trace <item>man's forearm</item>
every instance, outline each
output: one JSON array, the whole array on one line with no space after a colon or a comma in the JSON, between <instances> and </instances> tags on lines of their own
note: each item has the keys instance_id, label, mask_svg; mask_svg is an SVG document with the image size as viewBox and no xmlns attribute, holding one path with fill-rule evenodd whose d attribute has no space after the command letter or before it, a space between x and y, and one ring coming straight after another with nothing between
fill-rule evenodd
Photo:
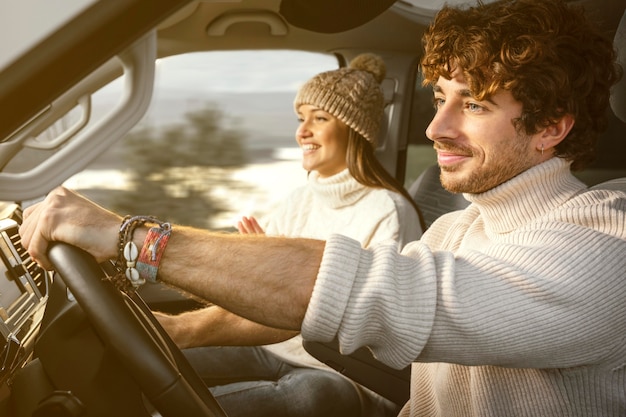
<instances>
[{"instance_id":1,"label":"man's forearm","mask_svg":"<svg viewBox=\"0 0 626 417\"><path fill-rule=\"evenodd\" d=\"M254 235L220 234L175 225L160 264L158 277L164 281L205 299L250 320L276 328L299 330L310 298L321 260L325 242L307 239L292 239ZM23 222L19 229L22 243L33 259L45 269L52 269L53 265L46 256L50 241L64 241L86 250L100 262L118 257L121 216L101 207L66 188L58 187L47 195L44 201L25 209ZM135 230L133 241L141 249L149 230L144 227Z\"/></svg>"},{"instance_id":2,"label":"man's forearm","mask_svg":"<svg viewBox=\"0 0 626 417\"><path fill-rule=\"evenodd\" d=\"M217 233L175 226L159 267L158 278L248 319L275 328L291 330L299 330L311 295L321 260L324 242L318 240ZM135 239L138 244L143 244L144 230L136 234Z\"/></svg>"},{"instance_id":3,"label":"man's forearm","mask_svg":"<svg viewBox=\"0 0 626 417\"><path fill-rule=\"evenodd\" d=\"M212 306L201 309L183 313L174 316L155 312L156 317L180 348L187 348L201 346L239 346L271 344L286 340L296 335L298 331L282 330L268 327L243 318L227 311L217 306Z\"/></svg>"}]
</instances>

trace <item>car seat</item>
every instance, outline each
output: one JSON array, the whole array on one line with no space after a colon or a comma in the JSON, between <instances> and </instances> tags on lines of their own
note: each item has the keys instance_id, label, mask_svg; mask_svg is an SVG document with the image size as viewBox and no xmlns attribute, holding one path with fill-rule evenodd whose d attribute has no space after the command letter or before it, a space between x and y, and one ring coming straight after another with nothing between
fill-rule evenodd
<instances>
[{"instance_id":1,"label":"car seat","mask_svg":"<svg viewBox=\"0 0 626 417\"><path fill-rule=\"evenodd\" d=\"M426 229L440 216L445 213L466 208L469 204L462 194L452 193L444 189L440 181L440 170L439 166L435 164L426 168L407 190L422 212Z\"/></svg>"},{"instance_id":2,"label":"car seat","mask_svg":"<svg viewBox=\"0 0 626 417\"><path fill-rule=\"evenodd\" d=\"M626 122L626 73L622 78L613 88L611 94L610 103L612 111L621 121ZM616 31L614 39L614 46L617 52L617 60L626 71L626 12L624 12ZM590 188L595 189L603 189L620 190L626 192L626 177L621 177L602 182Z\"/></svg>"}]
</instances>

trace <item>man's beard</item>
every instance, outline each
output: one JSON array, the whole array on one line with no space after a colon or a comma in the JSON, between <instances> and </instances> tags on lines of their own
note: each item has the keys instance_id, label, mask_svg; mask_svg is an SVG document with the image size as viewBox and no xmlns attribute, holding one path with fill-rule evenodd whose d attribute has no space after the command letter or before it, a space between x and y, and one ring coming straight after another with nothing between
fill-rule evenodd
<instances>
[{"instance_id":1,"label":"man's beard","mask_svg":"<svg viewBox=\"0 0 626 417\"><path fill-rule=\"evenodd\" d=\"M528 137L524 135L517 135L513 140L513 146L506 148L502 147L500 154L489 162L483 164L467 173L455 175L456 172L466 169L461 165L442 166L440 178L443 187L448 191L454 193L470 193L475 194L485 192L507 181L536 164L536 160L530 158L527 153ZM451 143L439 142L435 144L435 149L448 151L474 158L476 154L472 148Z\"/></svg>"}]
</instances>

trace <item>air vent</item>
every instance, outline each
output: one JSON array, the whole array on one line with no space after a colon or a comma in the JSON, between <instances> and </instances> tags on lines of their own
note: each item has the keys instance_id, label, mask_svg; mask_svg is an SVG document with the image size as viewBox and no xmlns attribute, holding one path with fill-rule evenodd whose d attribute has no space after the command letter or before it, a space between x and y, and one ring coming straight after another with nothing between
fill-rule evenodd
<instances>
[{"instance_id":1,"label":"air vent","mask_svg":"<svg viewBox=\"0 0 626 417\"><path fill-rule=\"evenodd\" d=\"M24 267L32 278L41 296L45 296L47 293L48 276L47 272L36 264L22 245L18 230L18 226L9 228L6 232Z\"/></svg>"}]
</instances>

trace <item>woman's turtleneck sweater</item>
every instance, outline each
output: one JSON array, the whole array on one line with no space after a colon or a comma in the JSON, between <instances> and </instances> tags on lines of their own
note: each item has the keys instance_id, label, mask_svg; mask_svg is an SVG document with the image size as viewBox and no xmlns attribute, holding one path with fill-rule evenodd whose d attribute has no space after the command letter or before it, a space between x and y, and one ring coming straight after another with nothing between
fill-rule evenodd
<instances>
[{"instance_id":1,"label":"woman's turtleneck sweater","mask_svg":"<svg viewBox=\"0 0 626 417\"><path fill-rule=\"evenodd\" d=\"M419 239L422 233L417 213L411 204L401 194L384 189L366 187L355 180L347 169L333 176L322 178L315 170L310 173L306 185L295 190L280 207L273 211L265 229L265 234L292 237L305 237L325 240L333 233L344 235L357 241L365 247L377 242L388 241L395 247L400 248L409 242ZM301 335L277 344L266 346L266 348L286 361L295 365L316 367L330 369L307 353L302 346Z\"/></svg>"},{"instance_id":2,"label":"woman's turtleneck sweater","mask_svg":"<svg viewBox=\"0 0 626 417\"><path fill-rule=\"evenodd\" d=\"M359 243L342 236L332 236L327 242L316 285L301 329L304 339L328 341L338 336L343 351L348 353L367 345L381 361L400 369L413 361L411 397L401 416L483 417L524 416L603 417L626 416L626 197L621 191L589 190L570 173L568 162L554 157L488 192L464 196L472 203L467 209L443 216L433 224L419 241L408 244L399 255L394 245L384 244L362 249Z\"/></svg>"},{"instance_id":3,"label":"woman's turtleneck sweater","mask_svg":"<svg viewBox=\"0 0 626 417\"><path fill-rule=\"evenodd\" d=\"M366 187L355 180L347 169L333 176L322 178L315 170L310 173L306 185L297 189L273 212L265 228L266 234L293 237L305 237L325 240L333 233L345 235L360 242L365 248L375 242L392 239L402 247L408 242L419 239L421 232L418 215L409 202L401 194L385 189Z\"/></svg>"}]
</instances>

